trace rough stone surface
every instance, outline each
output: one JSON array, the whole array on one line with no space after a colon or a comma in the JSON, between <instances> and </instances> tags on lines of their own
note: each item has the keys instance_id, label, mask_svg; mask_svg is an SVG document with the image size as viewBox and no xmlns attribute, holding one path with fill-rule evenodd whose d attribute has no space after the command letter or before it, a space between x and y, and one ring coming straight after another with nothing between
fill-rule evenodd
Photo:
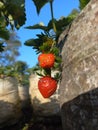
<instances>
[{"instance_id":1,"label":"rough stone surface","mask_svg":"<svg viewBox=\"0 0 98 130\"><path fill-rule=\"evenodd\" d=\"M35 74L32 74L30 78L30 87L29 91L31 99L31 101L33 108L34 114L40 116L45 116L58 115L60 111L59 98L59 86L54 95L49 98L43 98L38 89L38 80L41 78Z\"/></svg>"},{"instance_id":2,"label":"rough stone surface","mask_svg":"<svg viewBox=\"0 0 98 130\"><path fill-rule=\"evenodd\" d=\"M73 22L68 31L66 35L66 31L63 32L60 37L59 42L62 46L61 57L62 55L62 78L60 86L60 103L62 115L63 129L66 130L98 130L98 0L91 0L90 2L79 15Z\"/></svg>"},{"instance_id":3,"label":"rough stone surface","mask_svg":"<svg viewBox=\"0 0 98 130\"><path fill-rule=\"evenodd\" d=\"M0 128L4 127L5 126L9 126L15 123L20 119L21 115L21 110L20 101L18 93L18 89L17 80L16 82L15 78L9 77L7 77L3 79L0 78Z\"/></svg>"},{"instance_id":4,"label":"rough stone surface","mask_svg":"<svg viewBox=\"0 0 98 130\"><path fill-rule=\"evenodd\" d=\"M18 84L18 92L21 104L21 108L31 107L30 106L30 99L29 90L29 86L21 85L23 84Z\"/></svg>"}]
</instances>

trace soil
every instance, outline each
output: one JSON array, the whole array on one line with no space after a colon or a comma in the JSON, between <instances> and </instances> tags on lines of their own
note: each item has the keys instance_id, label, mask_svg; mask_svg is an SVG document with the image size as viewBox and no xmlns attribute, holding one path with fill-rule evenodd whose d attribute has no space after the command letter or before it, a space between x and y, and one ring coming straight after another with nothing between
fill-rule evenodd
<instances>
[{"instance_id":1,"label":"soil","mask_svg":"<svg viewBox=\"0 0 98 130\"><path fill-rule=\"evenodd\" d=\"M34 120L34 119L28 122L22 123L23 122L18 122L18 123L12 126L6 127L2 129L0 129L1 130L62 130L62 127L61 122L59 117L44 117L46 118L42 117L38 117L40 118L35 121Z\"/></svg>"},{"instance_id":2,"label":"soil","mask_svg":"<svg viewBox=\"0 0 98 130\"><path fill-rule=\"evenodd\" d=\"M35 114L35 117L31 109L27 110L29 109L27 108L23 110L23 116L18 123L11 126L7 126L4 128L0 129L1 130L62 130L62 125L60 116L52 115L54 116L44 117L36 116Z\"/></svg>"}]
</instances>

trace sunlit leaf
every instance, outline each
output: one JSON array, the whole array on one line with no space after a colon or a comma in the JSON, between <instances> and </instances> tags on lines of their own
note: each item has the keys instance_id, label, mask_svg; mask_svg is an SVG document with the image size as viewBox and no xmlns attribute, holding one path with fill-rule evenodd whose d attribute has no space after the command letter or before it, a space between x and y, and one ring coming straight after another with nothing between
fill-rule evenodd
<instances>
[{"instance_id":1,"label":"sunlit leaf","mask_svg":"<svg viewBox=\"0 0 98 130\"><path fill-rule=\"evenodd\" d=\"M3 13L6 13L6 17L9 18L9 15L12 16L13 21L14 19L15 27L18 28L24 24L26 20L25 9L25 0L5 0L4 2L5 8L5 12ZM9 21L10 23L10 18Z\"/></svg>"},{"instance_id":2,"label":"sunlit leaf","mask_svg":"<svg viewBox=\"0 0 98 130\"><path fill-rule=\"evenodd\" d=\"M79 9L80 7L80 11L81 10L88 4L90 0L79 0L80 4Z\"/></svg>"}]
</instances>

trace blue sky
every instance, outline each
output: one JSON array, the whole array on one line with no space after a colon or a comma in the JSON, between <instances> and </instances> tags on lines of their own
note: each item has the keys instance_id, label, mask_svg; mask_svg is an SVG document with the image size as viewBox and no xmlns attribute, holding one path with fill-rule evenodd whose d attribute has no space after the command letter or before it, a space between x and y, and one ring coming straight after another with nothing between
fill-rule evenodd
<instances>
[{"instance_id":1,"label":"blue sky","mask_svg":"<svg viewBox=\"0 0 98 130\"><path fill-rule=\"evenodd\" d=\"M24 43L27 40L31 38L36 38L36 34L40 33L40 30L32 30L24 29L24 27L36 24L42 22L46 25L47 25L47 24L51 18L50 12L50 8L49 4L46 4L42 10L41 11L38 17L38 15L37 15L35 6L34 5L32 1L33 0L26 0L26 14L27 19L25 25L18 30L18 33L17 31L19 38L20 36L20 40L22 43L22 45L19 50L20 51L20 55L17 60L19 60L27 62L28 66L31 67L35 66L37 62L37 58L38 56L36 54L35 50L32 49L32 47L25 46ZM79 0L54 0L53 9L54 7L54 16L57 20L58 19L62 16L66 16L73 10L71 9L77 8L78 10L79 4Z\"/></svg>"}]
</instances>

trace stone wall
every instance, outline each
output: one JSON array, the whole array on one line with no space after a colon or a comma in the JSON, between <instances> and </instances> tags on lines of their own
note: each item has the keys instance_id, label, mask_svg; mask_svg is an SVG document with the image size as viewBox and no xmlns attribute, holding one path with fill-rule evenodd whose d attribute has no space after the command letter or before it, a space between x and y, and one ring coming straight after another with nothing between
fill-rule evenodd
<instances>
[{"instance_id":1,"label":"stone wall","mask_svg":"<svg viewBox=\"0 0 98 130\"><path fill-rule=\"evenodd\" d=\"M19 122L20 117L22 116L21 107L20 100L18 92L18 87L17 80L15 78L11 77L7 77L2 79L0 77L0 128L4 127L5 126L9 126L16 123L18 120Z\"/></svg>"},{"instance_id":2,"label":"stone wall","mask_svg":"<svg viewBox=\"0 0 98 130\"><path fill-rule=\"evenodd\" d=\"M32 113L30 101L29 88L28 86L23 86L22 84L18 84L17 80L13 77L8 77L4 76L6 77L0 78L0 128L1 128L13 125L20 121L20 119L23 119L24 121L24 118L29 119L32 115Z\"/></svg>"},{"instance_id":3,"label":"stone wall","mask_svg":"<svg viewBox=\"0 0 98 130\"><path fill-rule=\"evenodd\" d=\"M62 79L60 85L60 104L61 108L62 116L63 129L66 130L98 130L98 0L91 0L90 2L79 15L73 22L66 32L66 29L61 35L59 41L59 45L63 46L62 47L61 55L62 57Z\"/></svg>"}]
</instances>

